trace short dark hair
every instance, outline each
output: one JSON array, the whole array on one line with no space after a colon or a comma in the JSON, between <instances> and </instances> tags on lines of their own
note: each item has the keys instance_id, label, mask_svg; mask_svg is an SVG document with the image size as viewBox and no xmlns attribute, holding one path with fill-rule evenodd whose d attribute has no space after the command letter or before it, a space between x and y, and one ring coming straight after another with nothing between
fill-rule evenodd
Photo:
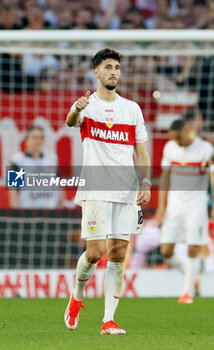
<instances>
[{"instance_id":1,"label":"short dark hair","mask_svg":"<svg viewBox=\"0 0 214 350\"><path fill-rule=\"evenodd\" d=\"M195 119L197 115L197 113L195 109L188 109L184 111L182 115L182 120L185 122L191 121Z\"/></svg>"},{"instance_id":2,"label":"short dark hair","mask_svg":"<svg viewBox=\"0 0 214 350\"><path fill-rule=\"evenodd\" d=\"M182 130L185 125L185 122L181 119L176 119L178 120L174 120L170 126L169 130L172 131L178 131Z\"/></svg>"},{"instance_id":3,"label":"short dark hair","mask_svg":"<svg viewBox=\"0 0 214 350\"><path fill-rule=\"evenodd\" d=\"M42 134L43 138L44 136L44 131L43 127L42 127L39 125L33 124L29 126L26 131L26 137L28 137L31 131L35 130L39 130Z\"/></svg>"},{"instance_id":4,"label":"short dark hair","mask_svg":"<svg viewBox=\"0 0 214 350\"><path fill-rule=\"evenodd\" d=\"M119 62L121 62L123 55L122 55L118 52L114 50L109 48L106 48L101 50L96 53L92 60L92 66L94 70L104 59L111 58L117 60Z\"/></svg>"}]
</instances>

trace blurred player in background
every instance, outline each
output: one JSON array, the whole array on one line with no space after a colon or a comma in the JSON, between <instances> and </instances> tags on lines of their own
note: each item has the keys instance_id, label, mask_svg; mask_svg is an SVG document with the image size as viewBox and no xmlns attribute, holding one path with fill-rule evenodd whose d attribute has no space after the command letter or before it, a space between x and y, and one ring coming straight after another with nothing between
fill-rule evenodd
<instances>
[{"instance_id":1,"label":"blurred player in background","mask_svg":"<svg viewBox=\"0 0 214 350\"><path fill-rule=\"evenodd\" d=\"M192 303L193 301L195 278L199 271L201 266L200 259L200 247L207 244L208 236L207 190L209 181L209 177L206 172L206 163L210 161L213 153L213 148L211 144L199 138L192 138L190 134L188 125L182 120L177 120L172 123L169 131L170 141L165 145L161 164L162 168L162 173L160 178L159 187L158 207L156 217L161 219L165 213L166 196L167 200L166 217L162 227L161 248L162 253L170 264L184 274L184 287L178 303ZM180 256L174 252L174 245L179 242L185 242L188 246L188 258L186 264Z\"/></svg>"},{"instance_id":2,"label":"blurred player in background","mask_svg":"<svg viewBox=\"0 0 214 350\"><path fill-rule=\"evenodd\" d=\"M200 137L200 133L202 130L204 126L204 120L203 116L199 110L197 109L186 109L182 115L182 119L185 123L187 127L189 130L190 135L193 139L196 137Z\"/></svg>"},{"instance_id":3,"label":"blurred player in background","mask_svg":"<svg viewBox=\"0 0 214 350\"><path fill-rule=\"evenodd\" d=\"M13 156L11 160L11 168L14 170L18 170L21 168L28 169L31 173L46 172L57 172L58 161L56 153L48 153L43 151L44 145L44 129L37 125L32 125L26 130L25 145L25 152L20 151ZM9 191L9 199L10 207L15 209L19 208L32 209L41 209L45 208L48 209L61 208L63 203L63 191L59 191L37 190L20 190L18 189Z\"/></svg>"},{"instance_id":4,"label":"blurred player in background","mask_svg":"<svg viewBox=\"0 0 214 350\"><path fill-rule=\"evenodd\" d=\"M92 60L93 72L97 80L98 86L97 91L90 96L90 91L87 91L86 96L78 99L69 112L67 118L68 126L80 126L83 145L83 165L100 167L105 166L107 173L117 166L133 167L133 152L135 147L138 165L145 167L142 171L143 182L138 193L134 191L93 191L77 192L76 200L82 207L82 238L86 240L87 244L86 252L79 259L76 272L76 286L72 292L68 306L65 313L65 323L68 329L74 329L78 326L79 311L82 306L86 284L95 271L97 263L107 250L108 261L105 282L105 312L100 334L126 334L125 330L121 329L114 321L114 314L119 301L123 282L124 262L128 245L131 235L141 233L143 219L140 205L148 203L150 199L150 189L151 183L149 179L150 175L149 167L150 163L145 142L147 138L147 134L142 113L138 105L134 102L121 97L115 91L120 74L120 64L122 57L118 52L110 49L105 49L98 52ZM122 180L126 180L125 175L122 174Z\"/></svg>"},{"instance_id":5,"label":"blurred player in background","mask_svg":"<svg viewBox=\"0 0 214 350\"><path fill-rule=\"evenodd\" d=\"M196 138L200 138L200 134L203 129L204 125L204 118L202 114L199 109L188 109L184 111L182 115L182 119L185 123L189 131L190 136L192 139ZM205 260L209 254L209 249L207 244L205 245L200 247L201 264L200 273L197 274L195 282L195 295L198 296L200 295L201 275L204 269L204 264Z\"/></svg>"}]
</instances>

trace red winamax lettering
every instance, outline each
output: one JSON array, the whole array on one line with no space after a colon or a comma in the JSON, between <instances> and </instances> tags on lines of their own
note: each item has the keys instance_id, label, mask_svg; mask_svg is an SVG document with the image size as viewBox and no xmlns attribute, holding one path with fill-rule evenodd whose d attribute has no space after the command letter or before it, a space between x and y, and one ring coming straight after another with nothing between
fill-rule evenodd
<instances>
[{"instance_id":1,"label":"red winamax lettering","mask_svg":"<svg viewBox=\"0 0 214 350\"><path fill-rule=\"evenodd\" d=\"M112 125L111 129L107 126L105 122L98 122L93 120L93 119L86 117L84 117L84 121L80 128L82 141L86 138L88 138L108 143L113 143L130 145L134 145L135 143L135 125L117 124Z\"/></svg>"}]
</instances>

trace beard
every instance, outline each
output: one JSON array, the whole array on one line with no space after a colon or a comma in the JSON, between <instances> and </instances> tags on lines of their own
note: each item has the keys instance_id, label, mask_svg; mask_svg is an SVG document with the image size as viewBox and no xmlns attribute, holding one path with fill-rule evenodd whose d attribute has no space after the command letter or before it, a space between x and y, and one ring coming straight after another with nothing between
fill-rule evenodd
<instances>
[{"instance_id":1,"label":"beard","mask_svg":"<svg viewBox=\"0 0 214 350\"><path fill-rule=\"evenodd\" d=\"M112 89L113 91L116 87L116 85L105 85L106 88L111 91Z\"/></svg>"},{"instance_id":2,"label":"beard","mask_svg":"<svg viewBox=\"0 0 214 350\"><path fill-rule=\"evenodd\" d=\"M110 91L114 90L116 88L117 82L117 81L112 83L112 84L107 83L103 80L101 78L101 82L104 87Z\"/></svg>"}]
</instances>

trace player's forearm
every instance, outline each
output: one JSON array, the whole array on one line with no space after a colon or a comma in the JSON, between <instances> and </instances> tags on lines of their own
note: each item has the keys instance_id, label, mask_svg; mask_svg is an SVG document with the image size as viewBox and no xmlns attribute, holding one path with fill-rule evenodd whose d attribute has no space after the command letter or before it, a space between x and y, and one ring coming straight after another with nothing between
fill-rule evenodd
<instances>
[{"instance_id":1,"label":"player's forearm","mask_svg":"<svg viewBox=\"0 0 214 350\"><path fill-rule=\"evenodd\" d=\"M151 175L150 166L150 159L148 153L143 154L141 153L137 155L137 163L141 177L143 178L141 179L150 179Z\"/></svg>"},{"instance_id":2,"label":"player's forearm","mask_svg":"<svg viewBox=\"0 0 214 350\"><path fill-rule=\"evenodd\" d=\"M166 171L164 171L161 175L159 181L159 185L158 202L158 207L164 208L165 207L166 199L170 183L170 173Z\"/></svg>"},{"instance_id":3,"label":"player's forearm","mask_svg":"<svg viewBox=\"0 0 214 350\"><path fill-rule=\"evenodd\" d=\"M80 116L80 112L78 110L74 109L70 111L67 116L66 121L66 122L69 127L74 126L76 125L78 121Z\"/></svg>"},{"instance_id":4,"label":"player's forearm","mask_svg":"<svg viewBox=\"0 0 214 350\"><path fill-rule=\"evenodd\" d=\"M158 193L158 208L160 208L164 209L166 204L167 191L162 191L161 189Z\"/></svg>"}]
</instances>

